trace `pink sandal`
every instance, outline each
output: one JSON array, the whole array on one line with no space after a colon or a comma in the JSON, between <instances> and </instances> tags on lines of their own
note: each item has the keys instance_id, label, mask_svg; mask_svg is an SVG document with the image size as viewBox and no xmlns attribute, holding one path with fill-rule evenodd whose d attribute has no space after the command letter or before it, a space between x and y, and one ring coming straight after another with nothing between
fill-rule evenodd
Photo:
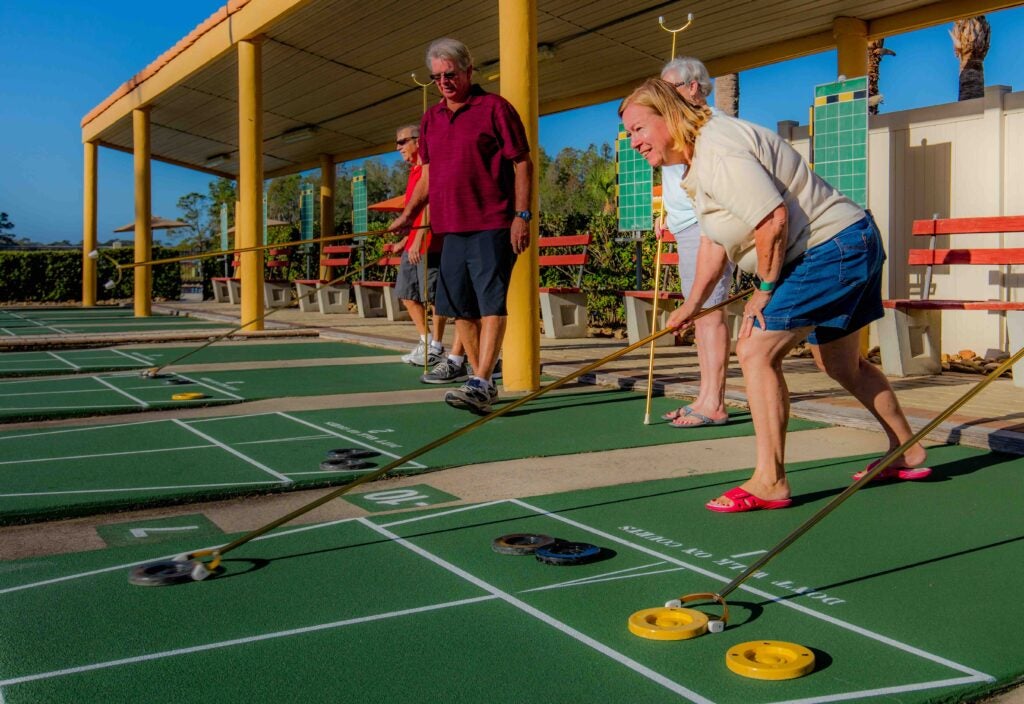
<instances>
[{"instance_id":1,"label":"pink sandal","mask_svg":"<svg viewBox=\"0 0 1024 704\"><path fill-rule=\"evenodd\" d=\"M789 507L792 503L792 499L766 500L753 495L739 487L735 487L721 495L725 498L730 499L733 503L727 507L710 501L705 505L707 509L716 512L725 513L746 512L756 510L771 510Z\"/></svg>"},{"instance_id":2,"label":"pink sandal","mask_svg":"<svg viewBox=\"0 0 1024 704\"><path fill-rule=\"evenodd\" d=\"M889 466L884 469L877 475L871 481L891 481L895 480L912 481L924 479L931 475L932 469L927 467L910 468L906 467L893 467ZM882 460L875 460L868 465L865 469L852 475L854 481L859 481L878 464Z\"/></svg>"}]
</instances>

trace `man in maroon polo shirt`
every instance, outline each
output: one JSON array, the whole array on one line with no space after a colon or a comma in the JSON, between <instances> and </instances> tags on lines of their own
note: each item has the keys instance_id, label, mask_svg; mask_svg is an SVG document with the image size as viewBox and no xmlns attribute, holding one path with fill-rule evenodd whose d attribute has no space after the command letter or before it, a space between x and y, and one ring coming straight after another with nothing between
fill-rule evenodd
<instances>
[{"instance_id":1,"label":"man in maroon polo shirt","mask_svg":"<svg viewBox=\"0 0 1024 704\"><path fill-rule=\"evenodd\" d=\"M423 115L420 131L420 156L423 164L422 175L402 214L393 223L390 230L406 230L417 214L429 201L433 234L444 237L436 302L438 313L456 318L456 327L474 373L462 387L445 395L446 404L481 414L489 413L498 393L491 379L504 335L507 315L506 298L515 257L529 246L529 231L532 165L527 138L519 115L503 97L488 93L472 83L472 58L464 43L446 37L431 43L425 59L443 99Z\"/></svg>"}]
</instances>

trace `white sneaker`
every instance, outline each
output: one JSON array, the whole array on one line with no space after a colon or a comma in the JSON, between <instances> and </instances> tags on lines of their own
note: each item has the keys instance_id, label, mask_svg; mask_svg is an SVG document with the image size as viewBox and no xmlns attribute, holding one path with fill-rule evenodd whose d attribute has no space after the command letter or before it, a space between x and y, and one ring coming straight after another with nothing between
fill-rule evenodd
<instances>
[{"instance_id":1,"label":"white sneaker","mask_svg":"<svg viewBox=\"0 0 1024 704\"><path fill-rule=\"evenodd\" d=\"M418 364L412 360L418 356L421 365L422 364L423 350L424 346L422 342L411 349L411 351L400 358L403 363L414 365Z\"/></svg>"},{"instance_id":2,"label":"white sneaker","mask_svg":"<svg viewBox=\"0 0 1024 704\"><path fill-rule=\"evenodd\" d=\"M424 366L432 367L446 357L443 347L439 349L435 346L431 345L427 357L426 366L424 363L424 351L423 346L419 346L410 353L402 358L405 362L413 366L423 367Z\"/></svg>"}]
</instances>

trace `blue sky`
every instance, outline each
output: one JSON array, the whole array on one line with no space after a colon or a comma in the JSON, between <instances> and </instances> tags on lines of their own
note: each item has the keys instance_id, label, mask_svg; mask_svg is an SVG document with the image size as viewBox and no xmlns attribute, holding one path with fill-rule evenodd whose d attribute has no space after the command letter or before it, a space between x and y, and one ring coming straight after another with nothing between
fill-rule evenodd
<instances>
[{"instance_id":1,"label":"blue sky","mask_svg":"<svg viewBox=\"0 0 1024 704\"><path fill-rule=\"evenodd\" d=\"M0 27L4 28L0 51L0 207L16 225L15 234L39 241L81 240L82 153L80 123L82 116L223 4L225 0L179 0L173 4L119 0L88 3L77 0L5 0L0 3ZM883 113L956 100L958 68L946 25L886 39L886 45L898 53L882 63ZM741 117L771 127L788 118L805 124L812 87L835 79L835 53L830 52L741 73ZM615 102L541 118L540 143L552 155L565 146L581 148L615 139ZM992 47L985 62L986 85L1005 84L1024 91L1024 61L1016 39L1024 34L1024 7L988 14L992 29ZM131 155L100 149L99 239L111 238L113 228L133 220ZM210 176L153 162L153 212L175 218L177 198L192 191L205 192ZM679 53L685 53L685 36L679 37Z\"/></svg>"}]
</instances>

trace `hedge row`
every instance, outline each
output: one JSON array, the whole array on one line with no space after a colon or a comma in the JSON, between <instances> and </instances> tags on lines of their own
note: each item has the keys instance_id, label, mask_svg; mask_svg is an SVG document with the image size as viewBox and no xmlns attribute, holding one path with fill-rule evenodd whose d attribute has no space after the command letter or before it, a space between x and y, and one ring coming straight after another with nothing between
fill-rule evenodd
<instances>
[{"instance_id":1,"label":"hedge row","mask_svg":"<svg viewBox=\"0 0 1024 704\"><path fill-rule=\"evenodd\" d=\"M12 302L67 302L80 301L82 294L82 250L0 251L0 300ZM105 255L97 260L98 274L97 298L102 301L131 298L133 294L134 269L125 270L121 279L113 289L104 289L103 282L117 279L117 268ZM179 264L153 266L153 297L160 299L179 299L182 281ZM132 248L104 250L104 254L123 264L132 262L134 257ZM153 247L153 259L175 257L179 251L170 248Z\"/></svg>"}]
</instances>

